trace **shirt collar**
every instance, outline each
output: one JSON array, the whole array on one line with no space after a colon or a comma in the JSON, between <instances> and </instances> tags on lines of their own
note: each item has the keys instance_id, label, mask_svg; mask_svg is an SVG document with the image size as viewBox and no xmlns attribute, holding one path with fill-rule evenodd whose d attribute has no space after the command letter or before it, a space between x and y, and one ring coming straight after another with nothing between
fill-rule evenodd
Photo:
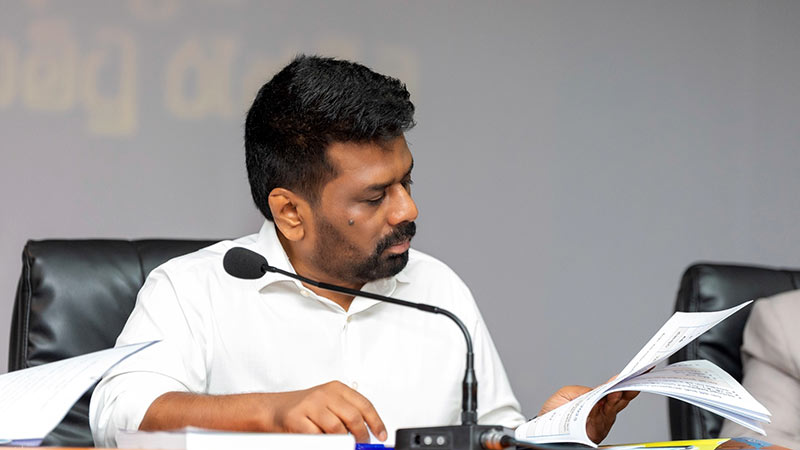
<instances>
[{"instance_id":1,"label":"shirt collar","mask_svg":"<svg viewBox=\"0 0 800 450\"><path fill-rule=\"evenodd\" d=\"M292 273L296 273L278 237L275 225L266 219L258 234L253 250L266 257L269 264L278 268ZM401 272L394 276L368 282L361 289L365 291L390 296L395 291L397 282L404 283L410 283L405 267ZM269 272L261 278L258 286L259 290L275 282L282 281L291 281L301 287L300 282L280 274Z\"/></svg>"},{"instance_id":2,"label":"shirt collar","mask_svg":"<svg viewBox=\"0 0 800 450\"><path fill-rule=\"evenodd\" d=\"M262 255L267 259L268 264L280 269L293 273L295 273L286 253L281 244L274 225L272 222L265 220L258 234L253 250ZM292 280L287 276L271 272L267 272L260 280L258 287L260 289L278 281Z\"/></svg>"}]
</instances>

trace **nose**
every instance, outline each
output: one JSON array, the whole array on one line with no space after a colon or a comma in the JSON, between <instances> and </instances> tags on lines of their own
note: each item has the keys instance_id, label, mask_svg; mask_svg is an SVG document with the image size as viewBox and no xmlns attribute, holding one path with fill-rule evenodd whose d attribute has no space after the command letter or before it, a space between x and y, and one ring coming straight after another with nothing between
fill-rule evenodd
<instances>
[{"instance_id":1,"label":"nose","mask_svg":"<svg viewBox=\"0 0 800 450\"><path fill-rule=\"evenodd\" d=\"M410 222L416 220L418 213L417 207L409 192L403 186L396 186L395 189L396 193L395 200L393 203L393 208L389 216L389 221L390 225L395 226L404 222Z\"/></svg>"}]
</instances>

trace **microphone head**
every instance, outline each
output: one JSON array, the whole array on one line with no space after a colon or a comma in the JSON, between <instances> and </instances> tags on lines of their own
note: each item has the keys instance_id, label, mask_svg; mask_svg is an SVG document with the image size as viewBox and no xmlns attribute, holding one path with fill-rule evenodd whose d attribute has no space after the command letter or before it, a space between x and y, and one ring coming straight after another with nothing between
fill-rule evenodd
<instances>
[{"instance_id":1,"label":"microphone head","mask_svg":"<svg viewBox=\"0 0 800 450\"><path fill-rule=\"evenodd\" d=\"M223 265L226 272L233 277L252 280L261 278L266 272L267 261L265 257L253 251L240 247L234 247L226 252L223 259Z\"/></svg>"}]
</instances>

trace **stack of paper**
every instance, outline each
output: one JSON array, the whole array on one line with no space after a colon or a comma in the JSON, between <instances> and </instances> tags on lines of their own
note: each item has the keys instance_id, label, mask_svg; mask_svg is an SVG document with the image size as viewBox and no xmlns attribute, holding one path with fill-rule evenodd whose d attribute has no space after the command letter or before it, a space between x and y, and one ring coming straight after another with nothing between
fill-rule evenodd
<instances>
[{"instance_id":1,"label":"stack of paper","mask_svg":"<svg viewBox=\"0 0 800 450\"><path fill-rule=\"evenodd\" d=\"M119 431L116 435L117 446L121 448L136 449L197 450L213 450L226 449L248 450L281 449L353 450L355 446L355 441L352 435L340 434L292 434L239 432L217 431L188 427L180 430L151 432L135 431Z\"/></svg>"},{"instance_id":2,"label":"stack of paper","mask_svg":"<svg viewBox=\"0 0 800 450\"><path fill-rule=\"evenodd\" d=\"M49 432L57 426L76 401L112 367L128 356L156 342L156 341L104 350L60 361L0 375L0 441L13 445L38 445Z\"/></svg>"},{"instance_id":3,"label":"stack of paper","mask_svg":"<svg viewBox=\"0 0 800 450\"><path fill-rule=\"evenodd\" d=\"M518 440L534 443L553 443L572 442L596 446L586 435L586 421L593 406L607 394L620 391L641 391L669 396L708 410L760 433L765 434L759 422L770 422L770 413L734 379L717 366L708 361L685 361L654 370L653 368L703 333L751 302L747 302L723 311L690 313L676 312L625 367L615 379L602 385L574 400L517 428L515 433Z\"/></svg>"}]
</instances>

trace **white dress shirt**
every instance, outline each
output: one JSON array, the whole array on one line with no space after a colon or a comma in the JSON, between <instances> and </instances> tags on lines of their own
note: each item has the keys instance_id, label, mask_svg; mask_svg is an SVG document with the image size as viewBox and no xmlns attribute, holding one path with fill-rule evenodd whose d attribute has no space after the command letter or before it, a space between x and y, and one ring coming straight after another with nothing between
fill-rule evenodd
<instances>
[{"instance_id":1,"label":"white dress shirt","mask_svg":"<svg viewBox=\"0 0 800 450\"><path fill-rule=\"evenodd\" d=\"M124 360L105 376L93 393L90 408L90 423L97 446L114 446L117 429L137 430L150 404L162 394L172 391L213 394L302 390L337 379L370 399L386 426L391 445L397 428L459 424L465 356L464 338L458 327L446 317L356 296L347 312L339 305L306 289L302 284L283 275L270 273L257 280L241 280L228 275L222 267L223 254L232 247L243 246L264 255L275 267L294 272L271 222L265 222L259 233L233 241L223 241L196 252L171 260L152 271L139 293L134 310L117 341L118 345L161 339L156 344ZM452 270L437 259L411 249L408 264L398 275L365 284L363 290L413 301L432 304L452 311L464 322L472 335L479 392L478 406L479 422L515 427L525 421L496 350L468 288Z\"/></svg>"}]
</instances>

